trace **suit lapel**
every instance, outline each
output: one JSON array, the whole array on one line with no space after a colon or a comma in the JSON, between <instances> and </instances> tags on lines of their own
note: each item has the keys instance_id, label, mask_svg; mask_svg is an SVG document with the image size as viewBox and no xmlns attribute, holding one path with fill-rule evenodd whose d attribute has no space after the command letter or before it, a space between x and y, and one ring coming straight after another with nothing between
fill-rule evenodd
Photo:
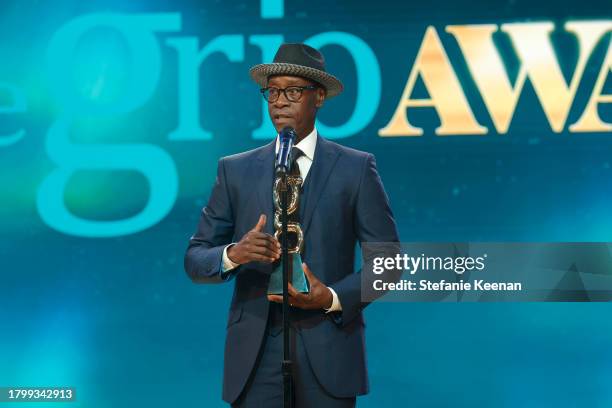
<instances>
[{"instance_id":1,"label":"suit lapel","mask_svg":"<svg viewBox=\"0 0 612 408\"><path fill-rule=\"evenodd\" d=\"M275 139L260 151L257 159L252 170L256 178L256 188L260 211L256 218L258 218L260 213L266 214L267 218L265 231L270 234L274 234L273 223L274 204L273 203L272 194L274 179L275 142Z\"/></svg>"},{"instance_id":2,"label":"suit lapel","mask_svg":"<svg viewBox=\"0 0 612 408\"><path fill-rule=\"evenodd\" d=\"M301 221L304 236L306 236L314 211L323 192L332 170L336 163L339 153L336 149L333 148L333 144L327 141L319 135L317 135L317 143L313 162L308 175L310 185L303 218Z\"/></svg>"}]
</instances>

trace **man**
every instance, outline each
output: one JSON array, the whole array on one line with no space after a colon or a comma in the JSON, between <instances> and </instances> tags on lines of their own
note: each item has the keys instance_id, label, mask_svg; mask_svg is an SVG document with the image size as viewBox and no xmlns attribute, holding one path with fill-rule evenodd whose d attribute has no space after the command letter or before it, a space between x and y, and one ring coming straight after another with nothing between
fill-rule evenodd
<instances>
[{"instance_id":1,"label":"man","mask_svg":"<svg viewBox=\"0 0 612 408\"><path fill-rule=\"evenodd\" d=\"M354 407L357 395L368 393L362 309L368 304L361 299L361 273L354 271L356 242L399 242L396 225L372 155L339 145L320 136L314 126L317 112L328 98L338 95L343 89L342 82L326 72L323 54L305 44L282 44L271 64L260 64L250 69L251 78L262 87L262 92L268 103L269 115L278 133L288 125L296 130L297 163L302 184L299 205L299 223L303 232L302 267L308 281L309 291L301 294L291 285L289 295L292 338L295 407ZM281 407L283 403L281 314L282 295L268 294L271 274L277 273L281 251L279 242L274 236L274 207L273 203L274 163L279 141L274 141L257 149L219 159L216 181L207 205L202 211L197 232L191 237L185 258L185 269L193 281L200 283L235 282L227 326L223 389L223 399L236 407Z\"/></svg>"}]
</instances>

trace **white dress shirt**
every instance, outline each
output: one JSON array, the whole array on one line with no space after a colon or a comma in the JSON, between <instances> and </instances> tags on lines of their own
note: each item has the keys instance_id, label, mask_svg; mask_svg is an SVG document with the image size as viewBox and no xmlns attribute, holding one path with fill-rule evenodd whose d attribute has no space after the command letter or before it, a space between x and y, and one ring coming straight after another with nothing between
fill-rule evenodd
<instances>
[{"instance_id":1,"label":"white dress shirt","mask_svg":"<svg viewBox=\"0 0 612 408\"><path fill-rule=\"evenodd\" d=\"M308 174L314 159L317 137L317 131L315 127L312 132L294 146L301 150L304 154L297 158L297 162L302 180L302 184L304 182ZM235 245L235 242L226 246L223 251L222 272L225 272L235 268L240 265L230 260L227 254L227 251L230 246ZM341 311L342 309L339 299L335 291L329 286L333 299L331 307L329 309L325 309L327 313L335 311ZM279 146L279 139L277 135L276 142L276 146L275 151L278 152Z\"/></svg>"}]
</instances>

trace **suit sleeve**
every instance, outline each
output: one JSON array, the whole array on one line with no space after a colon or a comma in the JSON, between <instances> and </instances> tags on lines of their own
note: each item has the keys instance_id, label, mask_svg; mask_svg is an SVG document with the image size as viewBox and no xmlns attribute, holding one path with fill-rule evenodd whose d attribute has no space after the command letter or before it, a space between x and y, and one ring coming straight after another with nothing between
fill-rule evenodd
<instances>
[{"instance_id":1,"label":"suit sleeve","mask_svg":"<svg viewBox=\"0 0 612 408\"><path fill-rule=\"evenodd\" d=\"M375 159L372 154L368 154L362 172L361 180L356 200L355 208L354 225L357 236L363 251L363 242L400 243L396 225L384 187L377 171ZM333 313L333 320L340 325L345 325L352 321L370 302L362 302L361 292L362 278L361 269L355 273L349 275L332 285L338 296L343 311ZM387 250L396 250L395 245L387 246ZM373 258L372 254L367 254L363 256ZM370 262L372 259L364 259L364 263Z\"/></svg>"},{"instance_id":2,"label":"suit sleeve","mask_svg":"<svg viewBox=\"0 0 612 408\"><path fill-rule=\"evenodd\" d=\"M240 267L227 271L223 271L222 266L224 248L231 243L234 232L234 218L226 180L224 159L219 159L216 180L207 204L202 210L196 233L190 238L184 261L184 267L189 277L196 283L220 283L230 280Z\"/></svg>"}]
</instances>

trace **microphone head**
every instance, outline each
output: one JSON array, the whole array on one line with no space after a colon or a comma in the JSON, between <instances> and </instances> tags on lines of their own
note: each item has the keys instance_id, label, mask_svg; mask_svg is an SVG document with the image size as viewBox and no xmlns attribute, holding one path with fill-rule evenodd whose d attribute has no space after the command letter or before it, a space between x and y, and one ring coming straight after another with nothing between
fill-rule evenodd
<instances>
[{"instance_id":1,"label":"microphone head","mask_svg":"<svg viewBox=\"0 0 612 408\"><path fill-rule=\"evenodd\" d=\"M294 128L290 126L285 126L281 131L279 137L281 142L285 141L285 139L287 139L291 140L292 145L293 144L297 138L297 135Z\"/></svg>"},{"instance_id":2,"label":"microphone head","mask_svg":"<svg viewBox=\"0 0 612 408\"><path fill-rule=\"evenodd\" d=\"M289 163L291 151L297 137L295 129L289 126L285 126L281 131L279 135L279 139L280 145L277 153L276 162L276 166L277 172L285 172L289 171Z\"/></svg>"}]
</instances>

